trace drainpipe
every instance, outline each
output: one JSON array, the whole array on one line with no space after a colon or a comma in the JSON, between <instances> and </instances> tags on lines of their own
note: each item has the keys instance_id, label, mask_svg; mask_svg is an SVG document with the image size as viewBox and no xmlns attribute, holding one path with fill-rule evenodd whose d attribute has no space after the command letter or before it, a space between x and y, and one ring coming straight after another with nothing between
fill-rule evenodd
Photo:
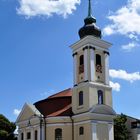
<instances>
[{"instance_id":1,"label":"drainpipe","mask_svg":"<svg viewBox=\"0 0 140 140\"><path fill-rule=\"evenodd\" d=\"M38 118L40 119L40 140L42 140L42 118Z\"/></svg>"},{"instance_id":2,"label":"drainpipe","mask_svg":"<svg viewBox=\"0 0 140 140\"><path fill-rule=\"evenodd\" d=\"M46 140L46 126L47 122L46 121L46 117L44 117L44 136L45 140Z\"/></svg>"},{"instance_id":3,"label":"drainpipe","mask_svg":"<svg viewBox=\"0 0 140 140\"><path fill-rule=\"evenodd\" d=\"M74 121L71 115L70 117L72 124L72 140L74 140Z\"/></svg>"}]
</instances>

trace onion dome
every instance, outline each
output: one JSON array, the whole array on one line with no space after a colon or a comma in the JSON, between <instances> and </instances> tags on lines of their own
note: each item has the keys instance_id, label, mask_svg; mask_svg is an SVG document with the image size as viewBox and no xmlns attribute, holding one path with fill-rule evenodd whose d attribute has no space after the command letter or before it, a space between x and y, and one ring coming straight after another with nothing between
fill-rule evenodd
<instances>
[{"instance_id":1,"label":"onion dome","mask_svg":"<svg viewBox=\"0 0 140 140\"><path fill-rule=\"evenodd\" d=\"M80 39L84 37L89 35L93 35L93 36L101 38L101 29L100 31L99 27L97 27L95 23L96 23L96 19L92 16L91 4L91 0L89 0L88 15L84 20L85 25L81 28L80 27L79 33Z\"/></svg>"}]
</instances>

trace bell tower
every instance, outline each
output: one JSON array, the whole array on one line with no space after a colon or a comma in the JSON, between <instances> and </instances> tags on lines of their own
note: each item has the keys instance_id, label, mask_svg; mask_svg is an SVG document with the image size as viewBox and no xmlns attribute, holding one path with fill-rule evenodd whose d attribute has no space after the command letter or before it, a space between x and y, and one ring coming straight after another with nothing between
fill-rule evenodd
<instances>
[{"instance_id":1,"label":"bell tower","mask_svg":"<svg viewBox=\"0 0 140 140\"><path fill-rule=\"evenodd\" d=\"M72 99L72 109L75 115L83 112L88 112L93 106L98 105L106 105L112 108L112 90L110 86L109 85L109 49L111 46L111 44L101 39L101 31L96 25L96 19L92 16L91 1L92 0L89 0L88 9L88 15L84 20L84 25L79 31L80 41L76 42L75 44L71 46L72 52L73 50L74 79L74 83Z\"/></svg>"},{"instance_id":2,"label":"bell tower","mask_svg":"<svg viewBox=\"0 0 140 140\"><path fill-rule=\"evenodd\" d=\"M74 78L74 84L72 92L72 110L74 114L73 116L74 126L74 139L79 140L114 140L113 119L116 113L113 109L112 104L112 89L109 85L109 49L112 45L110 43L101 39L101 31L96 25L96 19L92 16L91 1L92 0L88 0L88 16L84 20L84 25L79 31L80 40L71 46L73 54Z\"/></svg>"}]
</instances>

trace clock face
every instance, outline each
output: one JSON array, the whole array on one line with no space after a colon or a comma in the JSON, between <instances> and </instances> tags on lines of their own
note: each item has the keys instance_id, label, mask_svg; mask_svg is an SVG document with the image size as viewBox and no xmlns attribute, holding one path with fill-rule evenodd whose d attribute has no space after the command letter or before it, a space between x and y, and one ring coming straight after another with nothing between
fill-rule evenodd
<instances>
[{"instance_id":1,"label":"clock face","mask_svg":"<svg viewBox=\"0 0 140 140\"><path fill-rule=\"evenodd\" d=\"M101 73L102 73L102 66L100 65L96 65L96 72Z\"/></svg>"}]
</instances>

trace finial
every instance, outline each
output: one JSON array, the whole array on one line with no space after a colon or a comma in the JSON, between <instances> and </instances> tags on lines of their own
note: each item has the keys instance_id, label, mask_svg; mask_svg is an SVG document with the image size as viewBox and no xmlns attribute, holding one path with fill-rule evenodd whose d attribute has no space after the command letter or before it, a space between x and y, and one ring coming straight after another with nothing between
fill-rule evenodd
<instances>
[{"instance_id":1,"label":"finial","mask_svg":"<svg viewBox=\"0 0 140 140\"><path fill-rule=\"evenodd\" d=\"M84 21L86 26L88 24L96 23L96 19L92 16L92 11L91 0L88 0L88 4L89 2L88 7L88 15L85 19Z\"/></svg>"},{"instance_id":2,"label":"finial","mask_svg":"<svg viewBox=\"0 0 140 140\"><path fill-rule=\"evenodd\" d=\"M89 0L89 4L88 11L88 17L92 17L92 11L91 4L91 0Z\"/></svg>"},{"instance_id":3,"label":"finial","mask_svg":"<svg viewBox=\"0 0 140 140\"><path fill-rule=\"evenodd\" d=\"M81 29L80 27L79 34L80 38L82 38L89 35L93 35L93 36L101 38L101 31L96 25L96 18L92 16L92 9L91 0L86 1L88 2L88 14L86 18L84 20L85 24Z\"/></svg>"}]
</instances>

